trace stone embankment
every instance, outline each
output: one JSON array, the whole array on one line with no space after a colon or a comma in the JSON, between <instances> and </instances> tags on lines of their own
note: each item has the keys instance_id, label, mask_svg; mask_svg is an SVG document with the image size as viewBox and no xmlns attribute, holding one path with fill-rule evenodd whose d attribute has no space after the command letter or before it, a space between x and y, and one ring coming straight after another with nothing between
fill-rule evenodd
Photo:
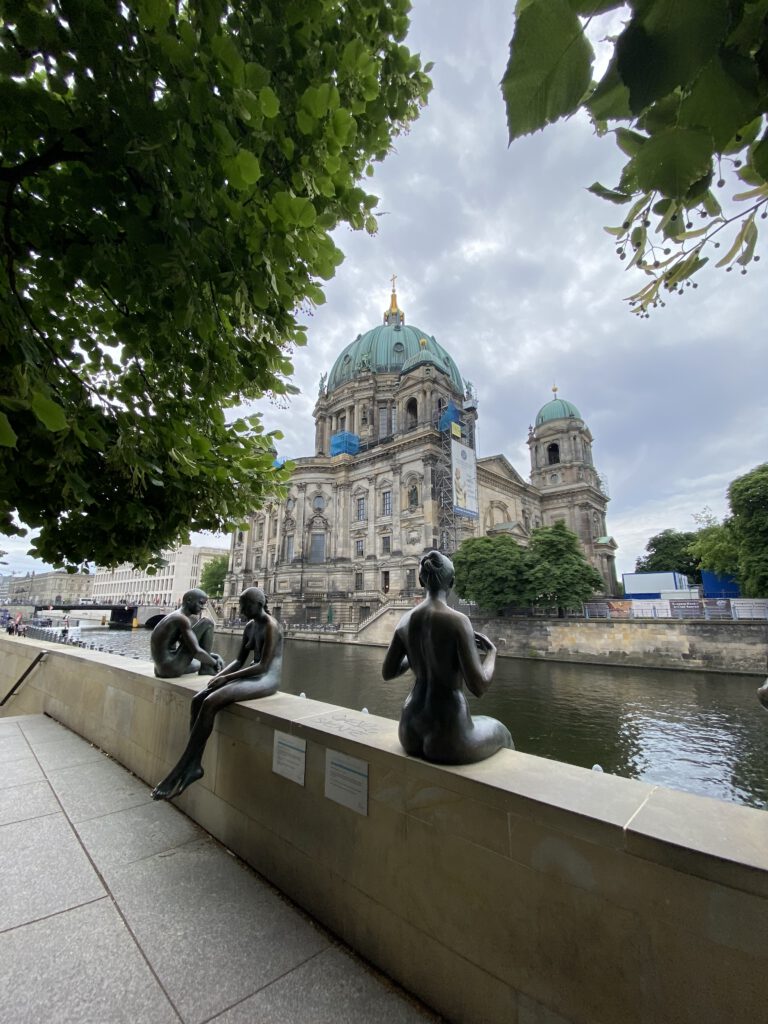
<instances>
[{"instance_id":1,"label":"stone embankment","mask_svg":"<svg viewBox=\"0 0 768 1024\"><path fill-rule=\"evenodd\" d=\"M765 676L768 669L768 622L673 620L592 620L572 618L517 617L513 618L472 619L475 629L485 633L498 645L499 656L622 666L692 670ZM331 632L303 630L287 632L292 639L387 646L403 613L402 609L388 608L356 632L348 629Z\"/></svg>"},{"instance_id":2,"label":"stone embankment","mask_svg":"<svg viewBox=\"0 0 768 1024\"><path fill-rule=\"evenodd\" d=\"M689 669L765 676L768 651L768 622L723 622L652 620L598 620L525 618L495 618L475 622L475 628L487 634L499 646L499 653L507 656L612 665L669 669Z\"/></svg>"}]
</instances>

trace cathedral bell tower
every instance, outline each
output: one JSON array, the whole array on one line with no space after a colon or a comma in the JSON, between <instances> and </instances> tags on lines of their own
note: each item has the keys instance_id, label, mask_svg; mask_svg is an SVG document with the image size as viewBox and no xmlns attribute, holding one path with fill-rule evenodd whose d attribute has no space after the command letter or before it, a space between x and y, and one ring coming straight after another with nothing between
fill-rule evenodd
<instances>
[{"instance_id":1,"label":"cathedral bell tower","mask_svg":"<svg viewBox=\"0 0 768 1024\"><path fill-rule=\"evenodd\" d=\"M616 594L615 554L616 543L606 532L607 486L594 467L592 455L592 435L575 406L557 396L558 389L553 385L554 398L542 407L529 431L528 441L531 463L531 483L541 494L542 524L549 526L560 520L578 536L589 559L605 578L607 594Z\"/></svg>"}]
</instances>

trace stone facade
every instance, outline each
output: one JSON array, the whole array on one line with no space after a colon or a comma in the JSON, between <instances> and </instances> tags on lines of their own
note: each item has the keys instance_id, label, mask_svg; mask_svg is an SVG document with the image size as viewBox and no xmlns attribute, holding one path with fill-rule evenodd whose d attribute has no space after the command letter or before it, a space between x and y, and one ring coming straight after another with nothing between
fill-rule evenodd
<instances>
[{"instance_id":1,"label":"stone facade","mask_svg":"<svg viewBox=\"0 0 768 1024\"><path fill-rule=\"evenodd\" d=\"M606 533L607 492L591 460L592 435L573 405L556 398L543 407L530 430L531 480L527 483L502 454L476 459L477 400L471 384L463 380L453 360L434 338L406 323L394 291L382 325L361 335L338 356L329 375L322 376L315 411L315 455L297 460L286 499L269 502L250 517L248 528L233 535L225 594L225 615L237 616L237 596L246 586L259 585L269 594L273 610L285 620L359 623L390 598L419 598L418 563L423 553L435 547L450 553L467 537L505 532L526 546L533 528L563 520L579 537L588 558L604 577L606 594L616 593L615 543ZM476 465L476 515L456 514L450 444L454 440Z\"/></svg>"},{"instance_id":2,"label":"stone facade","mask_svg":"<svg viewBox=\"0 0 768 1024\"><path fill-rule=\"evenodd\" d=\"M94 576L87 574L71 573L62 570L38 573L30 571L23 576L11 577L7 595L9 603L18 604L57 605L55 604L79 603L84 599L90 599L92 595Z\"/></svg>"}]
</instances>

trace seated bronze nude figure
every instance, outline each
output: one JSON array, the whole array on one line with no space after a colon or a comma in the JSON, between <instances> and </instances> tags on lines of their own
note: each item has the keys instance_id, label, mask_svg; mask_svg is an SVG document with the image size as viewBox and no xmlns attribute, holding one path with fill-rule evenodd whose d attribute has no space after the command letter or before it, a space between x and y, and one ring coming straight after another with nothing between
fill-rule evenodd
<instances>
[{"instance_id":1,"label":"seated bronze nude figure","mask_svg":"<svg viewBox=\"0 0 768 1024\"><path fill-rule=\"evenodd\" d=\"M274 694L278 690L281 661L281 636L279 624L268 612L266 595L260 588L247 588L239 598L240 612L247 620L238 656L214 676L205 688L196 694L191 703L190 733L187 745L176 766L152 791L153 800L170 799L178 796L190 785L203 776L202 758L217 712L232 704Z\"/></svg>"},{"instance_id":2,"label":"seated bronze nude figure","mask_svg":"<svg viewBox=\"0 0 768 1024\"><path fill-rule=\"evenodd\" d=\"M496 648L485 635L474 632L467 616L449 607L446 600L454 581L454 567L449 559L436 550L421 558L419 580L427 592L423 601L403 616L391 641L382 670L383 679L389 680L411 669L417 677L402 709L399 726L399 739L407 754L435 763L453 765L473 763L487 758L502 748L515 749L509 730L501 722L486 716L472 717L463 690L464 682L474 695L480 697L489 687L495 666ZM486 654L482 661L479 652Z\"/></svg>"},{"instance_id":3,"label":"seated bronze nude figure","mask_svg":"<svg viewBox=\"0 0 768 1024\"><path fill-rule=\"evenodd\" d=\"M183 594L181 607L166 615L153 630L149 640L155 675L160 678L177 678L185 674L195 672L201 675L212 675L223 668L223 659L212 651L214 632L214 624L211 619L202 617L202 613L208 601L207 595L201 589L192 589Z\"/></svg>"}]
</instances>

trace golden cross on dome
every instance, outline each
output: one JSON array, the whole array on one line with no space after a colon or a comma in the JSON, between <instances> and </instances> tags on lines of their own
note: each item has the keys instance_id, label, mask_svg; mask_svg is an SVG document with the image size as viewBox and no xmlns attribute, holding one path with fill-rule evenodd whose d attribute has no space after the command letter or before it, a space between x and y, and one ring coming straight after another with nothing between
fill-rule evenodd
<instances>
[{"instance_id":1,"label":"golden cross on dome","mask_svg":"<svg viewBox=\"0 0 768 1024\"><path fill-rule=\"evenodd\" d=\"M392 285L392 291L395 292L395 284L397 276L397 275L393 274L391 279Z\"/></svg>"},{"instance_id":2,"label":"golden cross on dome","mask_svg":"<svg viewBox=\"0 0 768 1024\"><path fill-rule=\"evenodd\" d=\"M558 388L557 384L553 384L552 389L551 389L556 398L557 395L558 389Z\"/></svg>"}]
</instances>

